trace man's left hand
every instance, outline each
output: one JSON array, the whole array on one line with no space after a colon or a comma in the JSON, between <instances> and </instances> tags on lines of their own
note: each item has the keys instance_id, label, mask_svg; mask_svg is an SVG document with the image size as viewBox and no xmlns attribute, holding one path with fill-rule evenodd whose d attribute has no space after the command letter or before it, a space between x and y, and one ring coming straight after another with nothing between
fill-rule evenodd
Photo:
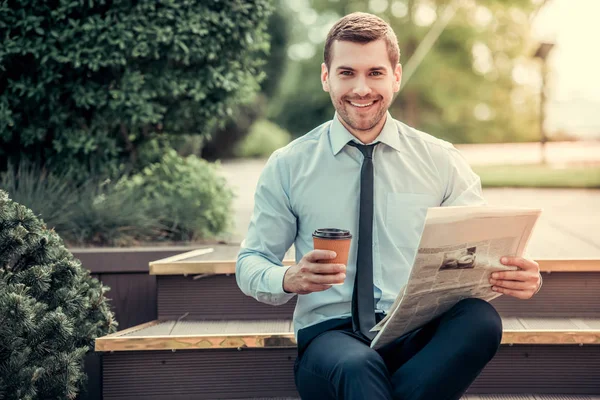
<instances>
[{"instance_id":1,"label":"man's left hand","mask_svg":"<svg viewBox=\"0 0 600 400\"><path fill-rule=\"evenodd\" d=\"M518 267L520 269L513 271L507 271L495 272L491 274L490 283L494 291L521 299L530 299L537 291L541 284L539 264L535 261L519 257L502 257L500 261L505 265Z\"/></svg>"}]
</instances>

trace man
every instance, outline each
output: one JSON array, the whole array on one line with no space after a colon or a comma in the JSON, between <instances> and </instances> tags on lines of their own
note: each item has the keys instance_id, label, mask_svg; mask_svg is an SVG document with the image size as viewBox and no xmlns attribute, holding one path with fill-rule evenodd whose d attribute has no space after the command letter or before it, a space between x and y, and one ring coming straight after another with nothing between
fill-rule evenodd
<instances>
[{"instance_id":1,"label":"man","mask_svg":"<svg viewBox=\"0 0 600 400\"><path fill-rule=\"evenodd\" d=\"M236 265L236 279L243 292L265 303L280 305L298 295L294 324L298 345L298 357L295 367L296 386L303 399L458 399L498 350L502 333L501 319L489 303L476 299L463 300L442 316L378 350L370 349L371 327L383 318L408 278L428 206L484 205L480 181L453 146L392 119L388 112L394 93L399 91L402 73L396 36L388 24L376 16L355 12L343 18L333 26L326 40L321 75L323 89L330 94L336 112L334 118L274 153L267 163L257 185L254 213ZM501 260L504 264L517 266L520 270L500 273L489 284L498 292L524 299L532 297L541 284L538 265L532 260L511 257ZM320 228L340 228L354 233L347 265L327 263L336 256L334 252L313 249L312 232ZM293 242L296 249L296 265L283 267L281 261Z\"/></svg>"}]
</instances>

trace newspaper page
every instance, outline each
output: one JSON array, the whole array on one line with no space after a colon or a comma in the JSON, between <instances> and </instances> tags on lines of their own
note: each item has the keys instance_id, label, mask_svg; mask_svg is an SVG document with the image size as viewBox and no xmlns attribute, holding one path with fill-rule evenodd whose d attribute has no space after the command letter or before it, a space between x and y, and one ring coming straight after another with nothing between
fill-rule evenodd
<instances>
[{"instance_id":1,"label":"newspaper page","mask_svg":"<svg viewBox=\"0 0 600 400\"><path fill-rule=\"evenodd\" d=\"M522 256L541 211L540 209L498 207L486 206L461 206L457 207L435 207L428 210L419 246L408 281L383 320L371 330L378 332L370 347L377 349L407 333L422 326L447 311L462 299L474 297L489 301L501 295L491 290L489 279L492 272L518 268L506 266L500 263L501 256Z\"/></svg>"}]
</instances>

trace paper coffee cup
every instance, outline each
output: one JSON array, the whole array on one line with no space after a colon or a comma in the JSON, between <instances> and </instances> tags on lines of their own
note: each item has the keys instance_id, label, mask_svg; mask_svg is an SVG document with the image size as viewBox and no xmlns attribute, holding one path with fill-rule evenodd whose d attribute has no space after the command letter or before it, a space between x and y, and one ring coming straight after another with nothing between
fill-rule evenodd
<instances>
[{"instance_id":1,"label":"paper coffee cup","mask_svg":"<svg viewBox=\"0 0 600 400\"><path fill-rule=\"evenodd\" d=\"M316 230L312 233L314 249L327 250L336 252L336 257L333 259L318 261L321 263L340 264L347 265L348 257L352 236L348 230L344 230L332 228L324 228ZM342 283L335 285L341 285Z\"/></svg>"}]
</instances>

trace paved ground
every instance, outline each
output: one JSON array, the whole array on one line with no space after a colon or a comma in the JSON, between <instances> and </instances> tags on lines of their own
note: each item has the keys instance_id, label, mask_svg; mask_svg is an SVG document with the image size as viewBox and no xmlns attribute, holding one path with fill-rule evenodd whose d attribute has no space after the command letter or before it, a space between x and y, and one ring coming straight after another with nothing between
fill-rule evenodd
<instances>
[{"instance_id":1,"label":"paved ground","mask_svg":"<svg viewBox=\"0 0 600 400\"><path fill-rule=\"evenodd\" d=\"M504 144L490 144L458 145L456 146L472 165L507 164L514 164L537 163L541 161L542 153L540 143L506 143ZM600 163L600 141L583 141L579 142L552 142L546 144L545 154L547 161L557 165L568 164L596 164Z\"/></svg>"},{"instance_id":2,"label":"paved ground","mask_svg":"<svg viewBox=\"0 0 600 400\"><path fill-rule=\"evenodd\" d=\"M543 208L543 213L537 225L528 250L533 257L556 258L600 258L600 190L538 189L521 189L496 188L483 190L489 205L533 207ZM237 160L223 163L222 172L235 191L237 196L234 202L235 216L235 230L228 240L232 242L241 242L246 232L252 214L254 190L265 160ZM492 154L517 154L512 159L519 159L519 150L505 146L494 148L488 147L482 151L472 148L467 151L462 150L469 161L473 161L486 159L481 153ZM565 153L560 153L559 162L571 162L584 155L591 160L600 161L600 146L594 154L586 153L586 149L571 150L571 157L567 157Z\"/></svg>"}]
</instances>

